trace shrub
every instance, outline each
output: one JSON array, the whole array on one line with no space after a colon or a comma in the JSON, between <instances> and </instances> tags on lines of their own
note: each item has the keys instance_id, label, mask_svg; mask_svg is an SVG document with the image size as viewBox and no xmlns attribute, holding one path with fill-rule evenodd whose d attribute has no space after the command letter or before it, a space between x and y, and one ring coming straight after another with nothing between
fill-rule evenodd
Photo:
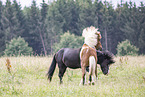
<instances>
[{"instance_id":1,"label":"shrub","mask_svg":"<svg viewBox=\"0 0 145 97\"><path fill-rule=\"evenodd\" d=\"M6 44L6 48L4 52L5 52L5 55L10 56L26 55L30 55L32 52L32 48L30 47L28 47L28 43L26 42L25 41L23 38L19 37L18 38L14 38L9 42L11 43Z\"/></svg>"},{"instance_id":2,"label":"shrub","mask_svg":"<svg viewBox=\"0 0 145 97\"><path fill-rule=\"evenodd\" d=\"M139 50L136 46L132 45L131 44L129 40L124 40L126 41L123 41L117 45L117 55L121 56L130 55L137 55Z\"/></svg>"},{"instance_id":3,"label":"shrub","mask_svg":"<svg viewBox=\"0 0 145 97\"><path fill-rule=\"evenodd\" d=\"M73 35L75 34L69 34L71 33L67 32L62 35L61 36L60 42L59 43L55 43L52 48L53 48L54 52L57 52L59 49L64 48L78 48L82 46L83 45L83 41L84 41L83 37L77 36Z\"/></svg>"}]
</instances>

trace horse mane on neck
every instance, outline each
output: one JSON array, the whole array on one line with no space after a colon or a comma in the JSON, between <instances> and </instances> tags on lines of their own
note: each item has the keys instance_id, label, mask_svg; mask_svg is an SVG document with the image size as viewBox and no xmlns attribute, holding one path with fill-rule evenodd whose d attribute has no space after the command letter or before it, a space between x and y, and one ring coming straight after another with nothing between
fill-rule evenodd
<instances>
[{"instance_id":1,"label":"horse mane on neck","mask_svg":"<svg viewBox=\"0 0 145 97\"><path fill-rule=\"evenodd\" d=\"M85 38L84 43L91 47L95 47L98 42L98 38L102 37L101 36L100 33L97 28L96 28L92 26L90 27L88 27L83 30L82 36Z\"/></svg>"}]
</instances>

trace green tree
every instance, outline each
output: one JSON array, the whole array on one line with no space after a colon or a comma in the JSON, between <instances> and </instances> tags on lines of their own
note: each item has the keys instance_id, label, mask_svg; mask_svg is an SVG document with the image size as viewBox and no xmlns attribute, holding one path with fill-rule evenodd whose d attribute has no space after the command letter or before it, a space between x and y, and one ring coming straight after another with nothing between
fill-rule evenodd
<instances>
[{"instance_id":1,"label":"green tree","mask_svg":"<svg viewBox=\"0 0 145 97\"><path fill-rule=\"evenodd\" d=\"M54 53L55 51L56 53L59 49L64 48L79 48L83 45L83 41L84 41L83 37L79 36L75 36L74 34L69 34L71 33L67 32L62 35L61 36L60 42L59 43L55 43L53 46Z\"/></svg>"},{"instance_id":2,"label":"green tree","mask_svg":"<svg viewBox=\"0 0 145 97\"><path fill-rule=\"evenodd\" d=\"M29 32L25 32L25 36L24 36L26 41L29 43L29 47L30 45L33 49L36 55L37 54L41 54L42 49L40 48L43 48L40 36L40 32L39 34L40 30L40 11L36 4L36 2L37 1L33 0L32 3L31 7L28 9L27 10L27 25L29 30L27 31Z\"/></svg>"},{"instance_id":3,"label":"green tree","mask_svg":"<svg viewBox=\"0 0 145 97\"><path fill-rule=\"evenodd\" d=\"M4 6L2 5L2 1L0 0L0 20L3 19L2 18L3 10L4 10ZM2 30L2 25L1 21L0 22L0 30Z\"/></svg>"},{"instance_id":4,"label":"green tree","mask_svg":"<svg viewBox=\"0 0 145 97\"><path fill-rule=\"evenodd\" d=\"M119 56L132 55L137 55L139 50L136 46L132 45L131 44L129 40L124 40L126 41L123 41L117 45L117 53Z\"/></svg>"},{"instance_id":5,"label":"green tree","mask_svg":"<svg viewBox=\"0 0 145 97\"><path fill-rule=\"evenodd\" d=\"M18 38L14 38L6 45L5 54L7 56L13 56L26 55L30 55L32 52L32 48L30 47L28 47L28 43L26 42L25 41L23 38L19 37Z\"/></svg>"},{"instance_id":6,"label":"green tree","mask_svg":"<svg viewBox=\"0 0 145 97\"><path fill-rule=\"evenodd\" d=\"M139 46L140 52L139 50L140 54L145 54L145 30L143 28L140 33L139 39L138 44L139 42ZM145 24L145 23L144 22L144 24Z\"/></svg>"},{"instance_id":7,"label":"green tree","mask_svg":"<svg viewBox=\"0 0 145 97\"><path fill-rule=\"evenodd\" d=\"M5 41L7 42L11 40L13 38L19 36L21 32L20 25L20 24L15 14L14 13L14 8L11 3L10 0L7 0L6 3L3 14L2 13L3 16L1 22L2 20L2 24L3 30L5 34Z\"/></svg>"},{"instance_id":8,"label":"green tree","mask_svg":"<svg viewBox=\"0 0 145 97\"><path fill-rule=\"evenodd\" d=\"M47 14L48 9L48 5L46 4L44 0L43 1L43 3L41 5L42 9L41 7L41 12L39 24L41 26L38 27L39 31L39 33L41 41L43 47L43 51L45 56L47 55L46 44L47 46L47 37L46 24L45 22Z\"/></svg>"},{"instance_id":9,"label":"green tree","mask_svg":"<svg viewBox=\"0 0 145 97\"><path fill-rule=\"evenodd\" d=\"M103 10L102 10L104 14L103 14L102 18L103 22L102 20L102 25L101 30L102 28L105 30L101 31L105 33L102 33L102 38L103 36L102 40L105 42L102 42L104 46L106 49L107 50L108 50L114 53L115 51L115 49L113 48L115 48L116 34L114 30L115 30L113 26L115 26L115 20L114 22L115 18L116 20L115 15L116 17L115 12L113 8L113 5L110 3L105 1L104 3L106 4L103 6Z\"/></svg>"},{"instance_id":10,"label":"green tree","mask_svg":"<svg viewBox=\"0 0 145 97\"><path fill-rule=\"evenodd\" d=\"M79 10L80 12L79 5L75 2L77 1L71 0L67 0L69 1L63 0L58 0L59 2L58 1L59 6L59 10L60 14L64 17L64 21L65 21L63 26L62 29L63 27L63 32L71 31L69 32L72 33L76 35L81 35L79 27Z\"/></svg>"},{"instance_id":11,"label":"green tree","mask_svg":"<svg viewBox=\"0 0 145 97\"><path fill-rule=\"evenodd\" d=\"M144 39L145 35L145 5L143 3L142 1L140 4L141 5L138 9L139 13L138 12L138 16L140 23L140 31L139 29L140 33L138 41L138 45L140 49L140 51L139 49L140 54L145 54L145 37Z\"/></svg>"},{"instance_id":12,"label":"green tree","mask_svg":"<svg viewBox=\"0 0 145 97\"><path fill-rule=\"evenodd\" d=\"M5 48L5 34L4 34L2 25L1 21L0 22L0 55L1 57L4 53L3 52ZM1 20L2 20L2 16L4 8L3 4L2 6L2 1L0 1L0 20Z\"/></svg>"},{"instance_id":13,"label":"green tree","mask_svg":"<svg viewBox=\"0 0 145 97\"><path fill-rule=\"evenodd\" d=\"M62 28L64 24L64 19L62 15L61 15L59 11L59 6L60 6L57 2L59 1L54 1L53 4L50 5L48 11L48 12L45 23L46 23L47 37L47 41L46 41L47 43L46 48L49 53L47 54L52 54L52 46L53 44L58 42L60 38L60 36L63 32L63 28Z\"/></svg>"},{"instance_id":14,"label":"green tree","mask_svg":"<svg viewBox=\"0 0 145 97\"><path fill-rule=\"evenodd\" d=\"M145 42L143 38L144 35L145 37L145 28L144 30L145 23L144 18L145 20L145 13L143 11L144 7L142 7L145 5L141 5L143 6L139 8L139 9L137 8L135 2L134 5L131 1L128 6L129 13L128 17L125 17L126 22L124 26L121 28L122 32L124 32L125 39L131 40L130 41L131 43L136 46L140 48L139 54L140 53L141 55L144 51L143 48L144 50L144 45L143 45Z\"/></svg>"},{"instance_id":15,"label":"green tree","mask_svg":"<svg viewBox=\"0 0 145 97\"><path fill-rule=\"evenodd\" d=\"M94 26L94 19L93 8L92 10L93 6L91 0L84 0L84 2L79 6L81 7L80 10L80 22L81 30L83 30L85 28L90 26ZM92 19L92 17L93 17L93 18Z\"/></svg>"},{"instance_id":16,"label":"green tree","mask_svg":"<svg viewBox=\"0 0 145 97\"><path fill-rule=\"evenodd\" d=\"M93 15L94 19L94 26L100 29L102 28L103 17L103 13L102 10L104 6L102 2L103 1L95 0L94 4L93 5L93 13L94 17Z\"/></svg>"},{"instance_id":17,"label":"green tree","mask_svg":"<svg viewBox=\"0 0 145 97\"><path fill-rule=\"evenodd\" d=\"M17 32L21 33L18 35L21 36L25 33L26 29L26 19L23 12L22 11L21 4L17 4L19 3L15 0L13 0L13 4L12 5L14 9L14 15L17 19L19 24L19 31Z\"/></svg>"}]
</instances>

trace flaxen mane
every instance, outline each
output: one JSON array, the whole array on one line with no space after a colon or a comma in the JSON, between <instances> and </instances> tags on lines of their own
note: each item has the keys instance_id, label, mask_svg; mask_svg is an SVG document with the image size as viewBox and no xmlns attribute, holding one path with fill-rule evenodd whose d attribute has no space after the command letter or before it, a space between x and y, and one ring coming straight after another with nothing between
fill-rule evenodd
<instances>
[{"instance_id":1,"label":"flaxen mane","mask_svg":"<svg viewBox=\"0 0 145 97\"><path fill-rule=\"evenodd\" d=\"M98 42L98 38L101 39L101 35L97 28L96 28L92 26L91 27L85 28L83 31L82 36L85 38L84 43L88 45L89 46L94 48Z\"/></svg>"}]
</instances>

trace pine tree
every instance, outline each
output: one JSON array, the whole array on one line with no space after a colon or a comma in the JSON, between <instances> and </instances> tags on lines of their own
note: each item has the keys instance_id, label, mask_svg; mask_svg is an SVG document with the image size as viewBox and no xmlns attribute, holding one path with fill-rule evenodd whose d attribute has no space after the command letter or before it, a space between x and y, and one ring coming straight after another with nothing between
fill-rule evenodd
<instances>
[{"instance_id":1,"label":"pine tree","mask_svg":"<svg viewBox=\"0 0 145 97\"><path fill-rule=\"evenodd\" d=\"M103 14L102 9L103 9L103 5L102 1L96 0L95 1L93 5L93 11L94 17L93 15L94 19L94 26L98 28L99 28L100 31L102 27L103 18Z\"/></svg>"},{"instance_id":2,"label":"pine tree","mask_svg":"<svg viewBox=\"0 0 145 97\"><path fill-rule=\"evenodd\" d=\"M24 34L26 30L26 20L24 15L22 11L21 5L19 4L18 3L16 0L14 0L12 5L14 8L14 14L18 21L20 25L19 26L19 32L20 34L18 35L23 36L23 32Z\"/></svg>"},{"instance_id":3,"label":"pine tree","mask_svg":"<svg viewBox=\"0 0 145 97\"><path fill-rule=\"evenodd\" d=\"M140 25L140 33L138 41L139 49L140 47L139 53L141 54L145 54L145 6L141 1L141 5L138 9L139 11L138 15L137 13L140 23L139 27Z\"/></svg>"},{"instance_id":4,"label":"pine tree","mask_svg":"<svg viewBox=\"0 0 145 97\"><path fill-rule=\"evenodd\" d=\"M3 52L5 48L5 36L2 25L2 23L0 20L0 51L0 56L4 55L4 52ZM2 6L2 1L0 1L0 19L1 20L2 20L2 16L4 8L3 4Z\"/></svg>"},{"instance_id":5,"label":"pine tree","mask_svg":"<svg viewBox=\"0 0 145 97\"><path fill-rule=\"evenodd\" d=\"M145 30L143 29L142 28L139 38L139 42L138 40L140 50L140 54L144 54L143 53L145 54Z\"/></svg>"},{"instance_id":6,"label":"pine tree","mask_svg":"<svg viewBox=\"0 0 145 97\"><path fill-rule=\"evenodd\" d=\"M41 7L41 16L39 24L40 22L40 31L39 32L41 40L43 46L43 50L46 57L47 54L46 48L47 42L47 35L46 31L47 33L46 28L46 23L45 22L48 10L48 6L45 2L44 0L43 1L43 3L41 5L42 9Z\"/></svg>"},{"instance_id":7,"label":"pine tree","mask_svg":"<svg viewBox=\"0 0 145 97\"><path fill-rule=\"evenodd\" d=\"M106 49L106 50L110 50L112 48L108 48L111 47L112 45L113 44L109 44L109 45L107 44L111 42L111 38L112 36L110 35L112 34L111 31L112 33L111 29L112 31L111 27L112 21L113 16L112 18L113 12L112 5L111 5L107 2L105 1L104 3L106 4L103 6L103 10L102 10L104 14L103 15L102 21L103 20L102 26L104 30L103 32L105 32L101 35L104 37L104 43L103 43ZM109 40L110 42L108 42Z\"/></svg>"},{"instance_id":8,"label":"pine tree","mask_svg":"<svg viewBox=\"0 0 145 97\"><path fill-rule=\"evenodd\" d=\"M69 1L63 0L61 0L58 2L59 6L59 10L60 14L64 17L64 20L65 22L63 26L63 32L71 31L69 32L75 34L77 35L80 35L81 34L79 30L79 24L78 26L79 20L79 5L73 0L67 0Z\"/></svg>"},{"instance_id":9,"label":"pine tree","mask_svg":"<svg viewBox=\"0 0 145 97\"><path fill-rule=\"evenodd\" d=\"M4 10L4 6L2 5L2 1L0 0L0 20L3 19L2 18L3 10ZM2 30L2 25L1 21L0 22L0 30Z\"/></svg>"},{"instance_id":10,"label":"pine tree","mask_svg":"<svg viewBox=\"0 0 145 97\"><path fill-rule=\"evenodd\" d=\"M91 0L86 0L79 6L81 7L80 12L80 25L82 28L82 30L87 27L92 26L94 26L94 19L91 17L93 17L93 13L92 4Z\"/></svg>"},{"instance_id":11,"label":"pine tree","mask_svg":"<svg viewBox=\"0 0 145 97\"><path fill-rule=\"evenodd\" d=\"M30 44L28 45L33 48L35 54L41 54L41 50L42 46L39 32L40 30L40 12L36 4L36 1L33 0L32 3L32 4L28 11L27 16L27 24L29 31L27 32L25 32L25 37L26 41Z\"/></svg>"},{"instance_id":12,"label":"pine tree","mask_svg":"<svg viewBox=\"0 0 145 97\"><path fill-rule=\"evenodd\" d=\"M19 30L22 30L18 27L20 27L20 22L19 24L17 17L16 19L16 15L14 15L14 8L11 3L10 0L7 0L6 3L3 15L2 20L3 31L4 31L6 38L5 37L6 42L10 41L11 39L20 35L21 31Z\"/></svg>"},{"instance_id":13,"label":"pine tree","mask_svg":"<svg viewBox=\"0 0 145 97\"><path fill-rule=\"evenodd\" d=\"M52 47L53 43L58 42L60 38L61 33L62 35L63 29L64 28L62 28L65 22L63 17L60 13L59 8L60 10L59 6L60 6L58 2L59 2L59 0L55 2L49 6L49 8L48 13L46 18L46 22L45 20L47 27L46 25L47 35L47 47L46 47L48 52L50 53L48 54L52 54Z\"/></svg>"}]
</instances>

